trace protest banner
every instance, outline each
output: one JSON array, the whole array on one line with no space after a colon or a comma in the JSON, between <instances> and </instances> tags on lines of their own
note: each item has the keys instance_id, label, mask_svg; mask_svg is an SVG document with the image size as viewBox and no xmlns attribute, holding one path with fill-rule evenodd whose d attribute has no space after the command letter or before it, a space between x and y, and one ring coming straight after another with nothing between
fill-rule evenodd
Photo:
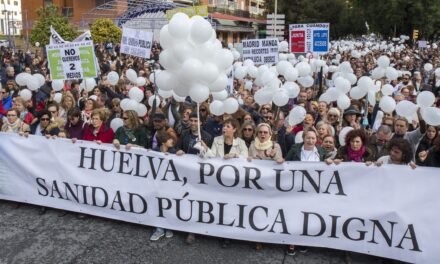
<instances>
[{"instance_id":1,"label":"protest banner","mask_svg":"<svg viewBox=\"0 0 440 264\"><path fill-rule=\"evenodd\" d=\"M306 29L307 25L305 24L293 24L289 25L289 32L290 48L290 52L293 53L306 53Z\"/></svg>"},{"instance_id":2,"label":"protest banner","mask_svg":"<svg viewBox=\"0 0 440 264\"><path fill-rule=\"evenodd\" d=\"M329 33L330 23L314 23L312 24L293 24L289 25L289 31L290 51L293 53L327 53L329 50Z\"/></svg>"},{"instance_id":3,"label":"protest banner","mask_svg":"<svg viewBox=\"0 0 440 264\"><path fill-rule=\"evenodd\" d=\"M46 46L48 62L51 78L53 80L61 79L64 80L70 80L97 77L97 70L95 53L92 41L85 41L79 42L62 43Z\"/></svg>"},{"instance_id":4,"label":"protest banner","mask_svg":"<svg viewBox=\"0 0 440 264\"><path fill-rule=\"evenodd\" d=\"M269 39L256 39L242 40L243 50L243 60L250 59L255 63L255 65L278 63L278 40L275 38L271 38Z\"/></svg>"},{"instance_id":5,"label":"protest banner","mask_svg":"<svg viewBox=\"0 0 440 264\"><path fill-rule=\"evenodd\" d=\"M128 28L124 27L123 30L121 45L121 53L148 59L150 58L152 44L153 36L153 32L136 29Z\"/></svg>"},{"instance_id":6,"label":"protest banner","mask_svg":"<svg viewBox=\"0 0 440 264\"><path fill-rule=\"evenodd\" d=\"M440 234L438 203L439 169L421 167L413 170L408 166L386 165L379 167L350 162L331 166L318 162L286 162L278 165L273 161L234 159L203 159L195 155L177 156L136 148L129 151L117 150L111 145L99 145L93 142L78 141L75 145L67 139L50 140L40 136L21 137L16 134L0 133L0 199L28 203L78 212L130 222L161 227L168 229L228 238L271 243L304 245L353 251L417 263L439 263L440 257L436 241Z\"/></svg>"}]
</instances>

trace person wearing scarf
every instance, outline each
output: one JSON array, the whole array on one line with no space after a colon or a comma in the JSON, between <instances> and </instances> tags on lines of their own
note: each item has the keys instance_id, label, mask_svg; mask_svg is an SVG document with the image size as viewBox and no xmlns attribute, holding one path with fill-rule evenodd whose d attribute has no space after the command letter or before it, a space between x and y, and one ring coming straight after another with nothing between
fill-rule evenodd
<instances>
[{"instance_id":1,"label":"person wearing scarf","mask_svg":"<svg viewBox=\"0 0 440 264\"><path fill-rule=\"evenodd\" d=\"M282 153L281 148L279 144L271 140L272 136L272 131L270 125L266 123L262 123L257 126L256 131L256 136L254 140L251 144L249 150L249 154L248 161L251 161L253 159L270 160L274 160L278 163L282 163L284 160L282 157Z\"/></svg>"},{"instance_id":2,"label":"person wearing scarf","mask_svg":"<svg viewBox=\"0 0 440 264\"><path fill-rule=\"evenodd\" d=\"M372 151L366 144L367 140L367 136L363 130L358 129L354 129L347 133L345 140L345 145L340 147L337 152L335 159L327 159L325 163L329 164L333 163L338 164L341 162L364 162L368 165L372 164L374 160L374 156Z\"/></svg>"},{"instance_id":3,"label":"person wearing scarf","mask_svg":"<svg viewBox=\"0 0 440 264\"><path fill-rule=\"evenodd\" d=\"M7 111L6 119L1 129L2 132L17 133L29 133L30 129L29 125L25 124L19 117L20 112L19 112L17 108L12 108Z\"/></svg>"}]
</instances>

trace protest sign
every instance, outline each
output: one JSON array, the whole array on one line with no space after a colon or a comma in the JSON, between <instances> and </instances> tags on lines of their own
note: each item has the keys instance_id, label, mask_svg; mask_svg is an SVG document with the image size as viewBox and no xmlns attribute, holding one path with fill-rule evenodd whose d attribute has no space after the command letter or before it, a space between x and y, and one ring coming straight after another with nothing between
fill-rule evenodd
<instances>
[{"instance_id":1,"label":"protest sign","mask_svg":"<svg viewBox=\"0 0 440 264\"><path fill-rule=\"evenodd\" d=\"M337 166L318 162L286 162L278 165L273 161L234 159L202 159L195 155L174 156L138 148L127 151L118 151L111 145L79 141L75 145L68 139L49 140L39 136L21 137L16 134L0 133L0 199L16 201L90 214L130 222L207 235L260 242L317 246L358 252L417 263L440 263L440 257L436 241L440 234L438 202L440 180L437 169L420 167L414 170L406 166L388 165L368 167L361 163L343 163Z\"/></svg>"},{"instance_id":2,"label":"protest sign","mask_svg":"<svg viewBox=\"0 0 440 264\"><path fill-rule=\"evenodd\" d=\"M293 24L289 25L290 45L290 51L294 53L327 53L329 50L329 31L330 23L314 23L312 24Z\"/></svg>"},{"instance_id":3,"label":"protest sign","mask_svg":"<svg viewBox=\"0 0 440 264\"><path fill-rule=\"evenodd\" d=\"M152 43L153 36L153 32L136 29L128 28L124 27L123 30L121 46L121 53L139 57L144 58L150 58Z\"/></svg>"},{"instance_id":4,"label":"protest sign","mask_svg":"<svg viewBox=\"0 0 440 264\"><path fill-rule=\"evenodd\" d=\"M243 48L243 60L250 59L257 65L266 64L272 64L278 62L278 41L275 37L270 39L258 39L242 40Z\"/></svg>"},{"instance_id":5,"label":"protest sign","mask_svg":"<svg viewBox=\"0 0 440 264\"><path fill-rule=\"evenodd\" d=\"M295 53L306 53L306 29L307 25L305 24L290 24L289 27L290 48L290 52Z\"/></svg>"},{"instance_id":6,"label":"protest sign","mask_svg":"<svg viewBox=\"0 0 440 264\"><path fill-rule=\"evenodd\" d=\"M95 55L92 41L85 41L81 42L62 43L51 45L47 45L46 47L48 59L48 63L52 80L60 79L65 80L89 78L93 78L97 76L96 58Z\"/></svg>"}]
</instances>

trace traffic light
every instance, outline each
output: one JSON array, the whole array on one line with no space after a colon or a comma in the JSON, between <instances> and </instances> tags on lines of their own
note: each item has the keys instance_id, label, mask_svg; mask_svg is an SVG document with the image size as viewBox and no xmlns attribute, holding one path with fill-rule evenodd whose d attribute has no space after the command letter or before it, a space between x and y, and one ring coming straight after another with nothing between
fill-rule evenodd
<instances>
[{"instance_id":1,"label":"traffic light","mask_svg":"<svg viewBox=\"0 0 440 264\"><path fill-rule=\"evenodd\" d=\"M417 40L419 37L419 30L415 29L413 31L413 40Z\"/></svg>"}]
</instances>

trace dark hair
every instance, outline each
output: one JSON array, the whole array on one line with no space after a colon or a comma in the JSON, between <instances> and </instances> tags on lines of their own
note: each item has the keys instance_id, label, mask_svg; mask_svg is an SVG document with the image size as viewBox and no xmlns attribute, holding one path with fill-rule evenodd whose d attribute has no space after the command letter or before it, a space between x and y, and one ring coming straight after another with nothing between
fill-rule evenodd
<instances>
[{"instance_id":1,"label":"dark hair","mask_svg":"<svg viewBox=\"0 0 440 264\"><path fill-rule=\"evenodd\" d=\"M44 115L48 115L50 120L52 118L52 114L47 110L45 109L41 111L38 113L38 119L41 119Z\"/></svg>"},{"instance_id":2,"label":"dark hair","mask_svg":"<svg viewBox=\"0 0 440 264\"><path fill-rule=\"evenodd\" d=\"M401 152L402 150L402 157L401 162L405 164L407 164L411 161L413 153L413 150L411 144L406 140L402 138L395 138L391 140L389 144L389 150L390 150L394 147L398 148Z\"/></svg>"},{"instance_id":3,"label":"dark hair","mask_svg":"<svg viewBox=\"0 0 440 264\"><path fill-rule=\"evenodd\" d=\"M67 112L67 116L70 117L80 117L81 115L81 111L78 107L74 107L72 108Z\"/></svg>"},{"instance_id":4,"label":"dark hair","mask_svg":"<svg viewBox=\"0 0 440 264\"><path fill-rule=\"evenodd\" d=\"M434 148L434 150L439 151L440 151L440 136L438 133L437 135L433 142Z\"/></svg>"},{"instance_id":5,"label":"dark hair","mask_svg":"<svg viewBox=\"0 0 440 264\"><path fill-rule=\"evenodd\" d=\"M234 138L236 138L240 136L240 125L238 121L235 119L231 118L226 120L225 120L223 125L230 124L236 129L235 133L234 134Z\"/></svg>"},{"instance_id":6,"label":"dark hair","mask_svg":"<svg viewBox=\"0 0 440 264\"><path fill-rule=\"evenodd\" d=\"M363 145L366 145L367 140L367 136L363 130L358 129L354 129L354 130L349 131L346 136L345 141L346 142L346 146L349 146L351 141L355 138L358 137L360 137L361 140Z\"/></svg>"}]
</instances>

